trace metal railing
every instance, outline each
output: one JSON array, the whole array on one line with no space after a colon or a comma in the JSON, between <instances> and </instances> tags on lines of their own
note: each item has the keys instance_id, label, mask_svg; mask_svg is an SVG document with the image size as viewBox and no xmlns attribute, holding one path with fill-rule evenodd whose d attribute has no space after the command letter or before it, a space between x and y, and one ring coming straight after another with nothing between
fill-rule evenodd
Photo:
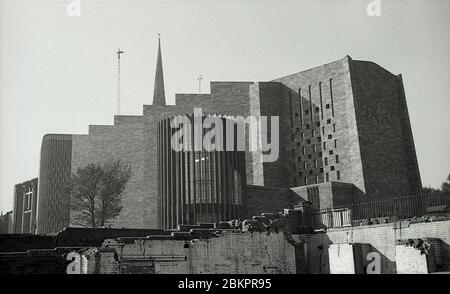
<instances>
[{"instance_id":1,"label":"metal railing","mask_svg":"<svg viewBox=\"0 0 450 294\"><path fill-rule=\"evenodd\" d=\"M340 227L352 226L352 212L350 208L340 208L338 209L332 209L312 212L312 224L314 229L320 229Z\"/></svg>"},{"instance_id":2,"label":"metal railing","mask_svg":"<svg viewBox=\"0 0 450 294\"><path fill-rule=\"evenodd\" d=\"M423 193L415 195L398 197L382 200L376 200L364 202L351 202L346 205L326 210L315 211L311 213L313 226L316 229L332 228L350 226L356 221L380 218L386 218L385 221L393 219L402 220L400 219L418 218L430 215L450 215L450 193L446 192L441 192L437 193Z\"/></svg>"}]
</instances>

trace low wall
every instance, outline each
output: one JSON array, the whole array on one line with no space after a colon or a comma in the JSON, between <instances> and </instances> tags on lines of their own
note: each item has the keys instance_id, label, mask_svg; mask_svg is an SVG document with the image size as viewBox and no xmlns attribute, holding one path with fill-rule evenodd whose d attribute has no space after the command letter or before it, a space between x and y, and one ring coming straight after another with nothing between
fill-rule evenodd
<instances>
[{"instance_id":1,"label":"low wall","mask_svg":"<svg viewBox=\"0 0 450 294\"><path fill-rule=\"evenodd\" d=\"M118 254L122 264L122 272L143 273L221 274L236 274L295 273L296 269L295 262L295 246L288 241L283 232L257 232L235 233L223 232L217 237L203 239L181 240L154 237L142 239L122 238L115 240L105 240L104 248L114 248Z\"/></svg>"},{"instance_id":2,"label":"low wall","mask_svg":"<svg viewBox=\"0 0 450 294\"><path fill-rule=\"evenodd\" d=\"M366 258L369 251L378 253L381 258L381 274L390 274L397 273L396 258L396 248L398 240L417 239L435 239L432 244L436 261L436 271L450 271L450 220L441 220L443 221L412 223L414 222L401 222L368 226L352 227L340 229L333 229L326 232L299 236L300 241L307 244L308 250L308 273L330 273L329 248L331 244L371 244L362 253L364 265L366 266L367 262Z\"/></svg>"}]
</instances>

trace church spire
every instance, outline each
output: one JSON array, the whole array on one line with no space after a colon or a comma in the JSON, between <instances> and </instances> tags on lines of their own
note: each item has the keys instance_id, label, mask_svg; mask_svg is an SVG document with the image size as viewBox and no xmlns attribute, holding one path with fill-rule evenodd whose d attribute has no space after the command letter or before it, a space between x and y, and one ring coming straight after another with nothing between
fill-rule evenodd
<instances>
[{"instance_id":1,"label":"church spire","mask_svg":"<svg viewBox=\"0 0 450 294\"><path fill-rule=\"evenodd\" d=\"M158 49L157 62L155 78L154 91L153 101L153 105L162 106L166 105L165 96L164 84L163 71L162 62L161 49L160 34L158 34Z\"/></svg>"}]
</instances>

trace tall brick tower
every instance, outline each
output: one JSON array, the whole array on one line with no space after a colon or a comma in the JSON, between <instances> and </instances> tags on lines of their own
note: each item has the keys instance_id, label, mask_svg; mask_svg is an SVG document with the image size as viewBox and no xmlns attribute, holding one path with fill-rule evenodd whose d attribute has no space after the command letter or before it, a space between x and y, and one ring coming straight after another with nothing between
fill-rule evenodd
<instances>
[{"instance_id":1,"label":"tall brick tower","mask_svg":"<svg viewBox=\"0 0 450 294\"><path fill-rule=\"evenodd\" d=\"M164 83L162 62L161 49L160 35L158 33L158 45L157 64L155 78L154 90L153 103L154 106L164 106L166 105L165 96Z\"/></svg>"},{"instance_id":2,"label":"tall brick tower","mask_svg":"<svg viewBox=\"0 0 450 294\"><path fill-rule=\"evenodd\" d=\"M373 62L353 60L348 56L340 60L268 82L260 82L250 86L250 114L267 116L274 115L280 116L280 156L278 161L254 167L260 172L254 175L254 184L272 187L291 187L303 198L315 203L321 208L327 208L345 203L352 198L384 199L399 195L406 195L418 192L421 187L421 183L401 75L393 74Z\"/></svg>"}]
</instances>

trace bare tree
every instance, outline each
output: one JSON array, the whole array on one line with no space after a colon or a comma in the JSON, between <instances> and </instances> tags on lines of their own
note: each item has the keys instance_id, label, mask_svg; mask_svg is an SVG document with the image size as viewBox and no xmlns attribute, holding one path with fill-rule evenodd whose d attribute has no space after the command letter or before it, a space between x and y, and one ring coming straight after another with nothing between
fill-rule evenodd
<instances>
[{"instance_id":1,"label":"bare tree","mask_svg":"<svg viewBox=\"0 0 450 294\"><path fill-rule=\"evenodd\" d=\"M84 167L78 169L72 176L70 186L70 208L73 213L72 218L70 222L75 225L79 225L85 227L99 227L104 226L118 216L122 210L121 199L128 182L132 175L131 167L118 161L111 161L104 164L91 163Z\"/></svg>"}]
</instances>

